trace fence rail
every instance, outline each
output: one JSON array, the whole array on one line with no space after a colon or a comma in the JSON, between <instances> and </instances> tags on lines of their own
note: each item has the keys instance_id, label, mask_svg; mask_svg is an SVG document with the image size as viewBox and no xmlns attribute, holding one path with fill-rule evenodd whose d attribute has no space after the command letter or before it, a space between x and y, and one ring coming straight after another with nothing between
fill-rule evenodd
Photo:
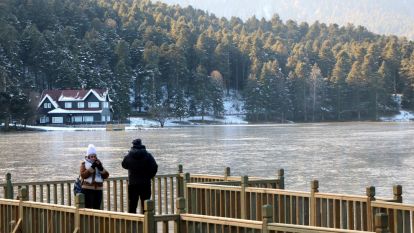
<instances>
[{"instance_id":1,"label":"fence rail","mask_svg":"<svg viewBox=\"0 0 414 233\"><path fill-rule=\"evenodd\" d=\"M182 166L179 166L178 172L174 174L157 175L152 182L152 194L154 218L157 223L153 228L167 232L172 229L173 224L177 225L177 219L180 214L184 213L200 217L205 216L253 221L262 221L264 217L262 206L271 205L271 214L266 214L268 221L273 223L320 227L356 231L374 231L375 213L386 213L391 217L387 220L392 233L413 233L414 215L414 205L401 204L402 200L402 186L394 186L392 198L379 198L375 196L375 187L368 187L365 196L324 193L320 193L318 181L311 181L310 192L303 192L284 190L284 173L282 169L278 172L276 179L261 179L257 177L237 176L230 176L230 169L226 168L223 175L207 175L183 173ZM138 220L130 221L128 215L121 215L127 210L128 184L127 177L112 177L105 181L104 192L103 210L119 213L121 217L107 218L87 211L79 220L77 232L86 231L83 222L99 223L126 232L146 226ZM16 183L11 182L11 175L7 174L5 183L0 184L3 188L2 196L10 199L23 197L17 190L26 190L24 203L53 204L50 206L76 206L75 197L72 191L74 180ZM44 220L38 222L46 221L44 216L58 216L67 225L73 225L77 218L72 219L71 214L50 207L52 212L38 212L30 206L24 206L23 210L19 201L5 202L1 200L3 204L0 208L0 221L9 223L1 225L0 232L8 232L14 225L23 225L28 223L20 221L19 213L23 211ZM206 226L198 226L199 223L185 223L192 226L186 230L205 229ZM185 211L178 207L177 201L187 200L181 206ZM212 228L206 227L214 232L220 232L219 228ZM92 232L99 232L100 228L87 229ZM49 227L57 226L47 219ZM62 232L70 231L58 228ZM236 228L236 232L241 230Z\"/></svg>"},{"instance_id":2,"label":"fence rail","mask_svg":"<svg viewBox=\"0 0 414 233\"><path fill-rule=\"evenodd\" d=\"M0 211L13 205L13 211L2 213L0 225L1 232L16 232L41 233L45 232L68 233L96 233L100 232L111 233L119 232L132 233L149 233L162 232L187 233L228 233L250 232L253 233L275 233L280 232L305 233L367 233L364 231L357 231L341 230L329 228L309 227L296 225L272 223L272 208L269 204L262 207L262 217L261 221L190 214L187 214L185 210L185 202L184 198L179 198L176 203L177 209L177 214L163 215L155 215L154 208L154 202L150 200L146 200L144 214L131 214L118 212L86 209L84 208L84 198L82 193L76 196L76 207L28 201L27 190L23 187L19 193L19 200L0 199ZM376 217L376 233L387 233L388 225L387 215L379 213ZM173 227L169 228L169 222L173 222Z\"/></svg>"}]
</instances>

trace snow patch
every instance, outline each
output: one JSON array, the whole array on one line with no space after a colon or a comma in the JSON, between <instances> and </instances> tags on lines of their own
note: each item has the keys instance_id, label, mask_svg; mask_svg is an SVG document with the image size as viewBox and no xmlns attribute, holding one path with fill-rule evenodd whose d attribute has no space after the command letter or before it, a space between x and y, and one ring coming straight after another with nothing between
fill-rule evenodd
<instances>
[{"instance_id":1,"label":"snow patch","mask_svg":"<svg viewBox=\"0 0 414 233\"><path fill-rule=\"evenodd\" d=\"M381 117L380 119L381 121L392 122L407 122L413 120L414 120L414 114L408 111L402 110L400 110L400 113L391 117Z\"/></svg>"}]
</instances>

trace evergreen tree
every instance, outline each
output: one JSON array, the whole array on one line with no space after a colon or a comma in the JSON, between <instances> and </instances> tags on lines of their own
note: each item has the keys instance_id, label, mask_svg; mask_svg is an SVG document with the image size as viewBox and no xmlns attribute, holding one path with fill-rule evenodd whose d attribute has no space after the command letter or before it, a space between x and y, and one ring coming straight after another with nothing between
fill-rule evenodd
<instances>
[{"instance_id":1,"label":"evergreen tree","mask_svg":"<svg viewBox=\"0 0 414 233\"><path fill-rule=\"evenodd\" d=\"M322 104L323 98L323 91L326 87L325 86L325 82L320 69L319 68L317 64L314 64L311 69L309 82L310 86L310 96L312 103L312 108L311 106L312 112L312 121L319 120L323 118L322 115L322 109L321 109L323 102Z\"/></svg>"},{"instance_id":2,"label":"evergreen tree","mask_svg":"<svg viewBox=\"0 0 414 233\"><path fill-rule=\"evenodd\" d=\"M349 71L351 67L349 55L346 51L341 51L337 56L336 63L332 72L332 75L330 80L333 86L334 93L333 94L335 97L334 110L336 114L336 120L341 120L345 109L346 109L347 95L348 90L347 89L346 81Z\"/></svg>"}]
</instances>

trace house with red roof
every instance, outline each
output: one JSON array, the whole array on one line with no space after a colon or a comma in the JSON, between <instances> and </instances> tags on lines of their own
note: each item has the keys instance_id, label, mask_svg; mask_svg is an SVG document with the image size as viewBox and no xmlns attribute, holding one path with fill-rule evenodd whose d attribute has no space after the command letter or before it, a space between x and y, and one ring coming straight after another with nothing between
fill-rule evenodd
<instances>
[{"instance_id":1,"label":"house with red roof","mask_svg":"<svg viewBox=\"0 0 414 233\"><path fill-rule=\"evenodd\" d=\"M107 89L90 89L88 90L47 90L43 91L38 106L37 112L39 117L38 119L38 123L43 124L77 124L100 123L106 123L112 121L113 112L111 105L112 101L109 96Z\"/></svg>"}]
</instances>

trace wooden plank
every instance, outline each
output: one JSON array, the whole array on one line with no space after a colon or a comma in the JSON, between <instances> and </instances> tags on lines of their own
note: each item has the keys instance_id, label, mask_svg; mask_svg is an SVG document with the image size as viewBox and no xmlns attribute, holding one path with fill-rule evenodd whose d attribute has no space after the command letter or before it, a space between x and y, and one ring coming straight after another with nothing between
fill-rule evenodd
<instances>
[{"instance_id":1,"label":"wooden plank","mask_svg":"<svg viewBox=\"0 0 414 233\"><path fill-rule=\"evenodd\" d=\"M355 218L354 211L354 202L352 201L347 201L347 229L353 230L354 228L355 230L354 223L354 216Z\"/></svg>"},{"instance_id":2,"label":"wooden plank","mask_svg":"<svg viewBox=\"0 0 414 233\"><path fill-rule=\"evenodd\" d=\"M157 178L157 194L158 206L157 204L158 210L158 214L162 214L162 195L161 182L162 182L161 178Z\"/></svg>"},{"instance_id":3,"label":"wooden plank","mask_svg":"<svg viewBox=\"0 0 414 233\"><path fill-rule=\"evenodd\" d=\"M58 202L58 193L57 184L53 184L53 194L54 204L57 204Z\"/></svg>"},{"instance_id":4,"label":"wooden plank","mask_svg":"<svg viewBox=\"0 0 414 233\"><path fill-rule=\"evenodd\" d=\"M48 184L46 185L47 189L46 191L47 193L47 203L51 203L51 199L50 194L51 196L50 191L51 193L50 188L50 184Z\"/></svg>"},{"instance_id":5,"label":"wooden plank","mask_svg":"<svg viewBox=\"0 0 414 233\"><path fill-rule=\"evenodd\" d=\"M120 180L120 198L119 196L120 202L120 211L123 212L124 212L124 188L125 190L124 185L124 181L122 180ZM128 202L129 201L125 202L128 203Z\"/></svg>"},{"instance_id":6,"label":"wooden plank","mask_svg":"<svg viewBox=\"0 0 414 233\"><path fill-rule=\"evenodd\" d=\"M114 211L118 211L118 200L117 195L118 197L117 187L118 183L117 185L117 180L112 181L113 183L113 209Z\"/></svg>"},{"instance_id":7,"label":"wooden plank","mask_svg":"<svg viewBox=\"0 0 414 233\"><path fill-rule=\"evenodd\" d=\"M329 219L328 210L328 203L327 205L328 199L321 199L321 207L320 205L321 211L321 225L319 226L326 227L328 226L328 217Z\"/></svg>"},{"instance_id":8,"label":"wooden plank","mask_svg":"<svg viewBox=\"0 0 414 233\"><path fill-rule=\"evenodd\" d=\"M404 211L403 214L403 218L404 222L403 227L404 225L403 232L404 233L410 233L412 228L410 221L410 211Z\"/></svg>"},{"instance_id":9,"label":"wooden plank","mask_svg":"<svg viewBox=\"0 0 414 233\"><path fill-rule=\"evenodd\" d=\"M167 177L165 177L163 178L164 182L164 187L163 191L165 192L163 192L164 198L164 202L163 204L164 210L165 211L161 212L167 214L168 212L168 186Z\"/></svg>"},{"instance_id":10,"label":"wooden plank","mask_svg":"<svg viewBox=\"0 0 414 233\"><path fill-rule=\"evenodd\" d=\"M174 183L174 178L172 177L169 178L170 182L170 211L167 213L174 213L175 207L175 197L174 186L175 188ZM178 196L177 197L178 199Z\"/></svg>"},{"instance_id":11,"label":"wooden plank","mask_svg":"<svg viewBox=\"0 0 414 233\"><path fill-rule=\"evenodd\" d=\"M362 228L362 203L360 202L355 202L355 227L356 225L355 229L358 230L360 230L361 232Z\"/></svg>"}]
</instances>

